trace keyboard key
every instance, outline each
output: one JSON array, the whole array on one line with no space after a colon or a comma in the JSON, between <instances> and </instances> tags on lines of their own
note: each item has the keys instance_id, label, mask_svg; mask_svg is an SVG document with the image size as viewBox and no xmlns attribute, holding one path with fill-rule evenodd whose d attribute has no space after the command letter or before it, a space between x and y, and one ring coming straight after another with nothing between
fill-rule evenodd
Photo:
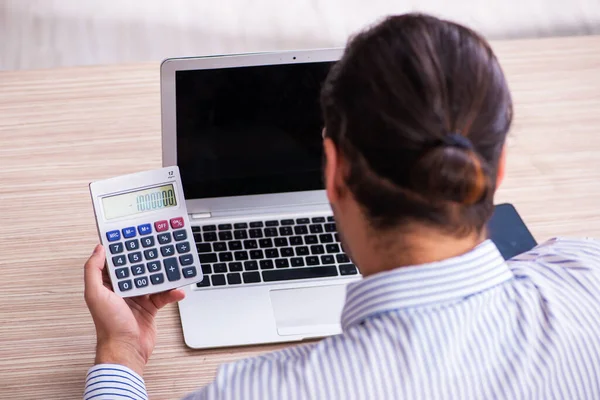
<instances>
[{"instance_id":1,"label":"keyboard key","mask_svg":"<svg viewBox=\"0 0 600 400\"><path fill-rule=\"evenodd\" d=\"M319 265L320 263L319 258L316 256L308 256L310 257L306 257L306 264L309 266Z\"/></svg>"},{"instance_id":2,"label":"keyboard key","mask_svg":"<svg viewBox=\"0 0 600 400\"><path fill-rule=\"evenodd\" d=\"M222 231L218 233L219 240L226 241L233 240L233 236L231 231Z\"/></svg>"},{"instance_id":3,"label":"keyboard key","mask_svg":"<svg viewBox=\"0 0 600 400\"><path fill-rule=\"evenodd\" d=\"M184 221L183 217L178 217L170 219L170 224L173 230L174 229L179 229L184 227Z\"/></svg>"},{"instance_id":4,"label":"keyboard key","mask_svg":"<svg viewBox=\"0 0 600 400\"><path fill-rule=\"evenodd\" d=\"M248 261L244 262L244 269L247 271L251 271L258 270L258 262L253 260L252 261Z\"/></svg>"},{"instance_id":5,"label":"keyboard key","mask_svg":"<svg viewBox=\"0 0 600 400\"><path fill-rule=\"evenodd\" d=\"M279 257L279 253L277 249L275 248L271 248L273 249L267 249L265 250L265 254L267 258L275 258Z\"/></svg>"},{"instance_id":6,"label":"keyboard key","mask_svg":"<svg viewBox=\"0 0 600 400\"><path fill-rule=\"evenodd\" d=\"M155 221L154 225L156 232L161 232L165 231L169 229L169 224L167 220L163 220L159 221Z\"/></svg>"},{"instance_id":7,"label":"keyboard key","mask_svg":"<svg viewBox=\"0 0 600 400\"><path fill-rule=\"evenodd\" d=\"M277 268L287 268L290 266L288 260L284 258L282 259L277 259L275 262L276 269Z\"/></svg>"},{"instance_id":8,"label":"keyboard key","mask_svg":"<svg viewBox=\"0 0 600 400\"><path fill-rule=\"evenodd\" d=\"M216 225L206 225L202 227L202 231L205 232L211 232L216 231Z\"/></svg>"},{"instance_id":9,"label":"keyboard key","mask_svg":"<svg viewBox=\"0 0 600 400\"><path fill-rule=\"evenodd\" d=\"M263 222L261 221L253 221L255 222L250 222L249 226L251 227L249 228L262 228L263 226Z\"/></svg>"},{"instance_id":10,"label":"keyboard key","mask_svg":"<svg viewBox=\"0 0 600 400\"><path fill-rule=\"evenodd\" d=\"M312 220L313 223L324 223L325 221L325 217L313 217Z\"/></svg>"},{"instance_id":11,"label":"keyboard key","mask_svg":"<svg viewBox=\"0 0 600 400\"><path fill-rule=\"evenodd\" d=\"M251 250L250 253L250 258L254 260L261 259L265 258L264 257L264 254L262 250Z\"/></svg>"},{"instance_id":12,"label":"keyboard key","mask_svg":"<svg viewBox=\"0 0 600 400\"><path fill-rule=\"evenodd\" d=\"M260 273L256 272L244 272L242 275L244 283L257 283L261 281L260 278Z\"/></svg>"},{"instance_id":13,"label":"keyboard key","mask_svg":"<svg viewBox=\"0 0 600 400\"><path fill-rule=\"evenodd\" d=\"M235 228L233 229L246 229L248 228L248 224L246 223L235 223L233 227Z\"/></svg>"},{"instance_id":14,"label":"keyboard key","mask_svg":"<svg viewBox=\"0 0 600 400\"><path fill-rule=\"evenodd\" d=\"M327 244L326 247L326 251L331 254L340 253L340 248L338 244Z\"/></svg>"},{"instance_id":15,"label":"keyboard key","mask_svg":"<svg viewBox=\"0 0 600 400\"><path fill-rule=\"evenodd\" d=\"M334 237L336 242L340 242L339 234L337 233L335 233Z\"/></svg>"},{"instance_id":16,"label":"keyboard key","mask_svg":"<svg viewBox=\"0 0 600 400\"><path fill-rule=\"evenodd\" d=\"M176 246L177 251L179 254L183 254L189 252L190 250L190 246L189 242L180 242L182 243L177 243Z\"/></svg>"},{"instance_id":17,"label":"keyboard key","mask_svg":"<svg viewBox=\"0 0 600 400\"><path fill-rule=\"evenodd\" d=\"M316 267L292 269L286 269L270 271L263 271L262 273L263 281L267 282L301 279L329 277L337 276L338 274L335 266L327 266L325 267Z\"/></svg>"},{"instance_id":18,"label":"keyboard key","mask_svg":"<svg viewBox=\"0 0 600 400\"><path fill-rule=\"evenodd\" d=\"M117 230L113 230L113 231L106 232L106 236L108 241L111 242L116 241L121 239L121 235L120 231Z\"/></svg>"},{"instance_id":19,"label":"keyboard key","mask_svg":"<svg viewBox=\"0 0 600 400\"><path fill-rule=\"evenodd\" d=\"M289 244L293 246L301 245L303 244L303 240L301 236L294 236L289 238Z\"/></svg>"},{"instance_id":20,"label":"keyboard key","mask_svg":"<svg viewBox=\"0 0 600 400\"><path fill-rule=\"evenodd\" d=\"M299 235L303 235L308 234L308 229L306 225L297 225L299 226L295 226L294 229L295 234Z\"/></svg>"},{"instance_id":21,"label":"keyboard key","mask_svg":"<svg viewBox=\"0 0 600 400\"><path fill-rule=\"evenodd\" d=\"M230 262L229 265L229 271L232 272L239 272L243 271L243 267L241 262Z\"/></svg>"},{"instance_id":22,"label":"keyboard key","mask_svg":"<svg viewBox=\"0 0 600 400\"><path fill-rule=\"evenodd\" d=\"M234 230L234 235L235 239L240 240L246 239L248 238L248 234L247 231L243 230L236 230L235 232Z\"/></svg>"},{"instance_id":23,"label":"keyboard key","mask_svg":"<svg viewBox=\"0 0 600 400\"><path fill-rule=\"evenodd\" d=\"M228 284L233 285L237 284L241 284L241 277L239 273L229 273L228 275L227 273L227 278Z\"/></svg>"},{"instance_id":24,"label":"keyboard key","mask_svg":"<svg viewBox=\"0 0 600 400\"><path fill-rule=\"evenodd\" d=\"M136 239L132 240L130 240L125 242L125 248L129 251L135 250L139 248L139 241Z\"/></svg>"},{"instance_id":25,"label":"keyboard key","mask_svg":"<svg viewBox=\"0 0 600 400\"><path fill-rule=\"evenodd\" d=\"M350 261L349 257L345 254L338 254L336 257L338 263L342 264L343 263L349 263Z\"/></svg>"},{"instance_id":26,"label":"keyboard key","mask_svg":"<svg viewBox=\"0 0 600 400\"><path fill-rule=\"evenodd\" d=\"M355 275L358 273L357 269L354 264L343 264L339 266L341 276L342 275Z\"/></svg>"},{"instance_id":27,"label":"keyboard key","mask_svg":"<svg viewBox=\"0 0 600 400\"><path fill-rule=\"evenodd\" d=\"M325 252L325 250L323 246L321 245L312 245L314 246L310 246L311 252L311 254L316 255L324 254Z\"/></svg>"},{"instance_id":28,"label":"keyboard key","mask_svg":"<svg viewBox=\"0 0 600 400\"><path fill-rule=\"evenodd\" d=\"M150 249L144 251L144 256L146 260L153 260L157 258L158 257L158 253L157 249Z\"/></svg>"},{"instance_id":29,"label":"keyboard key","mask_svg":"<svg viewBox=\"0 0 600 400\"><path fill-rule=\"evenodd\" d=\"M165 271L167 275L167 279L171 282L179 280L181 278L177 260L176 258L167 258L163 260Z\"/></svg>"},{"instance_id":30,"label":"keyboard key","mask_svg":"<svg viewBox=\"0 0 600 400\"><path fill-rule=\"evenodd\" d=\"M213 269L215 273L226 273L227 271L227 265L224 263L218 263L213 265Z\"/></svg>"},{"instance_id":31,"label":"keyboard key","mask_svg":"<svg viewBox=\"0 0 600 400\"><path fill-rule=\"evenodd\" d=\"M126 280L124 281L119 281L118 284L119 290L123 292L123 291L127 291L131 289L132 288L132 284L131 280Z\"/></svg>"},{"instance_id":32,"label":"keyboard key","mask_svg":"<svg viewBox=\"0 0 600 400\"><path fill-rule=\"evenodd\" d=\"M295 257L290 259L292 267L301 267L305 265L304 261L302 257Z\"/></svg>"},{"instance_id":33,"label":"keyboard key","mask_svg":"<svg viewBox=\"0 0 600 400\"><path fill-rule=\"evenodd\" d=\"M142 288L148 286L149 282L147 277L142 277L134 279L135 286L138 288Z\"/></svg>"},{"instance_id":34,"label":"keyboard key","mask_svg":"<svg viewBox=\"0 0 600 400\"><path fill-rule=\"evenodd\" d=\"M201 228L198 226L192 226L191 228L193 233L196 233L201 231Z\"/></svg>"},{"instance_id":35,"label":"keyboard key","mask_svg":"<svg viewBox=\"0 0 600 400\"><path fill-rule=\"evenodd\" d=\"M266 221L265 224L266 227L274 227L279 225L279 222L277 221Z\"/></svg>"},{"instance_id":36,"label":"keyboard key","mask_svg":"<svg viewBox=\"0 0 600 400\"><path fill-rule=\"evenodd\" d=\"M208 276L204 276L202 281L197 283L196 284L197 287L209 287L210 285L210 277Z\"/></svg>"},{"instance_id":37,"label":"keyboard key","mask_svg":"<svg viewBox=\"0 0 600 400\"><path fill-rule=\"evenodd\" d=\"M215 253L212 253L208 254L201 254L199 255L199 259L201 264L208 264L212 263L217 262L217 256Z\"/></svg>"},{"instance_id":38,"label":"keyboard key","mask_svg":"<svg viewBox=\"0 0 600 400\"><path fill-rule=\"evenodd\" d=\"M241 250L242 248L242 242L240 241L233 241L228 243L229 250L233 251L236 250Z\"/></svg>"},{"instance_id":39,"label":"keyboard key","mask_svg":"<svg viewBox=\"0 0 600 400\"><path fill-rule=\"evenodd\" d=\"M292 219L284 219L286 220L281 220L281 225L285 226L294 225L294 220Z\"/></svg>"},{"instance_id":40,"label":"keyboard key","mask_svg":"<svg viewBox=\"0 0 600 400\"><path fill-rule=\"evenodd\" d=\"M317 244L318 242L318 237L314 235L309 235L311 236L305 236L304 238L305 244Z\"/></svg>"},{"instance_id":41,"label":"keyboard key","mask_svg":"<svg viewBox=\"0 0 600 400\"><path fill-rule=\"evenodd\" d=\"M232 225L230 224L219 224L218 227L219 230L230 230L232 229Z\"/></svg>"},{"instance_id":42,"label":"keyboard key","mask_svg":"<svg viewBox=\"0 0 600 400\"><path fill-rule=\"evenodd\" d=\"M290 236L294 234L292 227L288 226L284 226L279 228L279 232L281 236Z\"/></svg>"},{"instance_id":43,"label":"keyboard key","mask_svg":"<svg viewBox=\"0 0 600 400\"><path fill-rule=\"evenodd\" d=\"M329 243L333 243L334 241L334 239L332 235L330 234L323 234L319 235L319 237L320 243L324 243L322 244Z\"/></svg>"},{"instance_id":44,"label":"keyboard key","mask_svg":"<svg viewBox=\"0 0 600 400\"><path fill-rule=\"evenodd\" d=\"M185 229L181 229L183 230L178 230L173 232L173 238L176 240L174 241L179 241L186 240L187 238L187 233Z\"/></svg>"},{"instance_id":45,"label":"keyboard key","mask_svg":"<svg viewBox=\"0 0 600 400\"><path fill-rule=\"evenodd\" d=\"M203 237L201 233L193 233L195 243L199 243L203 241Z\"/></svg>"},{"instance_id":46,"label":"keyboard key","mask_svg":"<svg viewBox=\"0 0 600 400\"><path fill-rule=\"evenodd\" d=\"M334 222L335 220L334 216L328 216L327 219L328 222Z\"/></svg>"},{"instance_id":47,"label":"keyboard key","mask_svg":"<svg viewBox=\"0 0 600 400\"><path fill-rule=\"evenodd\" d=\"M275 238L274 241L275 246L280 247L288 246L288 242L287 238Z\"/></svg>"},{"instance_id":48,"label":"keyboard key","mask_svg":"<svg viewBox=\"0 0 600 400\"><path fill-rule=\"evenodd\" d=\"M331 233L336 232L336 224L332 223L328 223L326 224L325 225L325 231Z\"/></svg>"},{"instance_id":49,"label":"keyboard key","mask_svg":"<svg viewBox=\"0 0 600 400\"><path fill-rule=\"evenodd\" d=\"M288 247L280 249L280 253L282 257L290 257L294 256L294 249L291 247Z\"/></svg>"},{"instance_id":50,"label":"keyboard key","mask_svg":"<svg viewBox=\"0 0 600 400\"><path fill-rule=\"evenodd\" d=\"M143 237L141 240L142 247L146 248L154 246L155 242L154 237L150 236L146 237Z\"/></svg>"},{"instance_id":51,"label":"keyboard key","mask_svg":"<svg viewBox=\"0 0 600 400\"><path fill-rule=\"evenodd\" d=\"M150 275L150 280L153 285L164 283L164 275L161 273L156 274Z\"/></svg>"},{"instance_id":52,"label":"keyboard key","mask_svg":"<svg viewBox=\"0 0 600 400\"><path fill-rule=\"evenodd\" d=\"M334 264L335 262L334 256L332 255L325 255L321 256L321 262L323 265Z\"/></svg>"},{"instance_id":53,"label":"keyboard key","mask_svg":"<svg viewBox=\"0 0 600 400\"><path fill-rule=\"evenodd\" d=\"M276 237L278 236L278 232L277 228L265 228L264 231L264 235L267 237Z\"/></svg>"},{"instance_id":54,"label":"keyboard key","mask_svg":"<svg viewBox=\"0 0 600 400\"><path fill-rule=\"evenodd\" d=\"M214 232L205 232L207 233L203 233L203 240L206 242L210 242L217 241L217 234Z\"/></svg>"},{"instance_id":55,"label":"keyboard key","mask_svg":"<svg viewBox=\"0 0 600 400\"><path fill-rule=\"evenodd\" d=\"M211 265L205 264L204 263L201 267L203 274L210 274L212 273L212 269Z\"/></svg>"},{"instance_id":56,"label":"keyboard key","mask_svg":"<svg viewBox=\"0 0 600 400\"><path fill-rule=\"evenodd\" d=\"M273 269L274 267L273 261L270 259L266 260L261 260L259 263L261 269Z\"/></svg>"},{"instance_id":57,"label":"keyboard key","mask_svg":"<svg viewBox=\"0 0 600 400\"><path fill-rule=\"evenodd\" d=\"M215 242L217 243L213 243L213 250L216 252L220 252L227 251L227 246L226 242Z\"/></svg>"},{"instance_id":58,"label":"keyboard key","mask_svg":"<svg viewBox=\"0 0 600 400\"><path fill-rule=\"evenodd\" d=\"M314 234L323 233L323 229L322 225L310 225L309 228L310 232Z\"/></svg>"},{"instance_id":59,"label":"keyboard key","mask_svg":"<svg viewBox=\"0 0 600 400\"><path fill-rule=\"evenodd\" d=\"M258 243L256 240L252 239L248 240L246 240L242 243L244 243L244 249L248 250L251 249L257 249L258 247Z\"/></svg>"},{"instance_id":60,"label":"keyboard key","mask_svg":"<svg viewBox=\"0 0 600 400\"><path fill-rule=\"evenodd\" d=\"M174 246L172 245L168 245L166 246L162 246L161 249L161 253L163 257L171 256L174 255L175 251Z\"/></svg>"},{"instance_id":61,"label":"keyboard key","mask_svg":"<svg viewBox=\"0 0 600 400\"><path fill-rule=\"evenodd\" d=\"M139 264L131 267L132 274L136 276L137 276L141 275L145 273L145 269L144 265L140 264Z\"/></svg>"},{"instance_id":62,"label":"keyboard key","mask_svg":"<svg viewBox=\"0 0 600 400\"><path fill-rule=\"evenodd\" d=\"M146 235L152 233L152 228L150 224L142 224L137 227L138 231L140 235Z\"/></svg>"},{"instance_id":63,"label":"keyboard key","mask_svg":"<svg viewBox=\"0 0 600 400\"><path fill-rule=\"evenodd\" d=\"M249 234L250 238L262 238L263 236L263 234L262 229L261 229L255 228L257 229L251 229L249 230Z\"/></svg>"},{"instance_id":64,"label":"keyboard key","mask_svg":"<svg viewBox=\"0 0 600 400\"><path fill-rule=\"evenodd\" d=\"M249 259L248 252L246 251L238 251L234 252L235 261L244 261Z\"/></svg>"},{"instance_id":65,"label":"keyboard key","mask_svg":"<svg viewBox=\"0 0 600 400\"><path fill-rule=\"evenodd\" d=\"M161 266L160 261L156 260L158 261L147 262L146 266L149 272L156 272L160 270L161 268Z\"/></svg>"},{"instance_id":66,"label":"keyboard key","mask_svg":"<svg viewBox=\"0 0 600 400\"><path fill-rule=\"evenodd\" d=\"M309 218L298 218L297 220L296 218L296 223L299 224L309 224L310 222Z\"/></svg>"},{"instance_id":67,"label":"keyboard key","mask_svg":"<svg viewBox=\"0 0 600 400\"><path fill-rule=\"evenodd\" d=\"M212 275L211 277L212 285L215 286L222 286L226 284L225 277L225 275Z\"/></svg>"},{"instance_id":68,"label":"keyboard key","mask_svg":"<svg viewBox=\"0 0 600 400\"><path fill-rule=\"evenodd\" d=\"M128 254L128 258L130 263L136 263L142 261L142 256L141 252L134 252L136 253L132 253Z\"/></svg>"},{"instance_id":69,"label":"keyboard key","mask_svg":"<svg viewBox=\"0 0 600 400\"><path fill-rule=\"evenodd\" d=\"M184 266L189 265L193 263L193 257L191 254L187 254L179 257L179 261L182 266Z\"/></svg>"},{"instance_id":70,"label":"keyboard key","mask_svg":"<svg viewBox=\"0 0 600 400\"><path fill-rule=\"evenodd\" d=\"M129 269L125 267L126 268L121 268L115 269L115 273L118 279L121 279L129 277Z\"/></svg>"},{"instance_id":71,"label":"keyboard key","mask_svg":"<svg viewBox=\"0 0 600 400\"><path fill-rule=\"evenodd\" d=\"M193 266L189 267L187 267L182 269L182 273L185 279L186 278L191 278L196 276L197 275L197 271L195 267Z\"/></svg>"},{"instance_id":72,"label":"keyboard key","mask_svg":"<svg viewBox=\"0 0 600 400\"><path fill-rule=\"evenodd\" d=\"M224 252L218 254L219 258L219 261L224 262L228 262L233 261L233 256L231 252Z\"/></svg>"},{"instance_id":73,"label":"keyboard key","mask_svg":"<svg viewBox=\"0 0 600 400\"><path fill-rule=\"evenodd\" d=\"M210 244L206 243L202 243L196 245L197 252L200 254L204 253L208 253L212 252L212 249Z\"/></svg>"},{"instance_id":74,"label":"keyboard key","mask_svg":"<svg viewBox=\"0 0 600 400\"><path fill-rule=\"evenodd\" d=\"M298 247L295 249L297 257L298 256L304 256L309 255L309 248L305 246L300 246L302 247Z\"/></svg>"},{"instance_id":75,"label":"keyboard key","mask_svg":"<svg viewBox=\"0 0 600 400\"><path fill-rule=\"evenodd\" d=\"M259 244L260 248L268 248L273 247L273 243L272 239L268 238L264 239L260 239L259 241Z\"/></svg>"},{"instance_id":76,"label":"keyboard key","mask_svg":"<svg viewBox=\"0 0 600 400\"><path fill-rule=\"evenodd\" d=\"M126 238L130 238L135 237L136 233L136 231L134 227L128 227L123 229L122 228L123 237Z\"/></svg>"},{"instance_id":77,"label":"keyboard key","mask_svg":"<svg viewBox=\"0 0 600 400\"><path fill-rule=\"evenodd\" d=\"M157 236L159 244L163 245L171 242L171 233L169 232L161 234L160 234Z\"/></svg>"},{"instance_id":78,"label":"keyboard key","mask_svg":"<svg viewBox=\"0 0 600 400\"><path fill-rule=\"evenodd\" d=\"M124 248L122 243L114 243L116 244L111 244L109 245L109 249L111 254L117 254L122 253Z\"/></svg>"}]
</instances>

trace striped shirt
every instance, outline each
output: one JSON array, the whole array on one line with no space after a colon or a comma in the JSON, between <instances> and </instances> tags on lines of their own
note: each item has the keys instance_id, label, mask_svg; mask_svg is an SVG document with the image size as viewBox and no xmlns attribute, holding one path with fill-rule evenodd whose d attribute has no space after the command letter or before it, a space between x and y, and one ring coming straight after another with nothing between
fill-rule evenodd
<instances>
[{"instance_id":1,"label":"striped shirt","mask_svg":"<svg viewBox=\"0 0 600 400\"><path fill-rule=\"evenodd\" d=\"M592 240L554 239L506 263L493 243L487 240L465 255L434 263L405 267L373 275L349 285L341 320L343 332L315 343L290 347L284 350L221 366L213 383L187 396L185 400L234 399L593 399L600 399L600 243ZM91 368L86 381L84 399L146 399L143 380L128 368L111 365L99 365Z\"/></svg>"}]
</instances>

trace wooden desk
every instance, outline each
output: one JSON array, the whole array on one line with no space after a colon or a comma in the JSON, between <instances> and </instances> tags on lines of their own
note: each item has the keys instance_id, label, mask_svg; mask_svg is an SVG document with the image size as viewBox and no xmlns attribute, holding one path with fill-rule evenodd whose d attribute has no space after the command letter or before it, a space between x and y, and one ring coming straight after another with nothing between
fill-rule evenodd
<instances>
[{"instance_id":1,"label":"wooden desk","mask_svg":"<svg viewBox=\"0 0 600 400\"><path fill-rule=\"evenodd\" d=\"M157 64L130 65L0 73L0 398L68 399L81 397L85 372L93 361L95 340L94 329L83 300L82 265L98 240L88 190L89 181L161 166L159 87L159 68ZM529 41L497 42L494 46L506 71L514 96L516 118L510 141L508 177L497 198L497 202L514 202L539 241L557 235L600 236L600 36ZM145 376L152 399L174 399L211 380L219 364L279 348L275 346L199 351L188 350L184 345L176 306L161 311L158 318L159 340Z\"/></svg>"}]
</instances>

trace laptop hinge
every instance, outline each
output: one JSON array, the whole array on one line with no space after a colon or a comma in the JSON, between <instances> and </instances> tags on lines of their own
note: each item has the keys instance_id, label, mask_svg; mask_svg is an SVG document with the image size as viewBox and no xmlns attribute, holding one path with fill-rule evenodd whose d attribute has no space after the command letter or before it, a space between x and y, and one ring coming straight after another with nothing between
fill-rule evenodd
<instances>
[{"instance_id":1,"label":"laptop hinge","mask_svg":"<svg viewBox=\"0 0 600 400\"><path fill-rule=\"evenodd\" d=\"M209 212L205 213L194 213L190 214L190 218L193 219L202 219L211 218L212 214Z\"/></svg>"}]
</instances>

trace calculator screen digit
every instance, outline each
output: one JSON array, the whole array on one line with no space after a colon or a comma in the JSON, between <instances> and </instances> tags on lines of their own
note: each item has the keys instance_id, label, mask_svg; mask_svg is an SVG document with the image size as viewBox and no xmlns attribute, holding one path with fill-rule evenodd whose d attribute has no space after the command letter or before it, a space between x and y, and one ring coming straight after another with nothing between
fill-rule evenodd
<instances>
[{"instance_id":1,"label":"calculator screen digit","mask_svg":"<svg viewBox=\"0 0 600 400\"><path fill-rule=\"evenodd\" d=\"M177 199L173 183L164 185L157 186L102 198L102 203L105 219L108 220L154 211L161 209L177 206Z\"/></svg>"}]
</instances>

